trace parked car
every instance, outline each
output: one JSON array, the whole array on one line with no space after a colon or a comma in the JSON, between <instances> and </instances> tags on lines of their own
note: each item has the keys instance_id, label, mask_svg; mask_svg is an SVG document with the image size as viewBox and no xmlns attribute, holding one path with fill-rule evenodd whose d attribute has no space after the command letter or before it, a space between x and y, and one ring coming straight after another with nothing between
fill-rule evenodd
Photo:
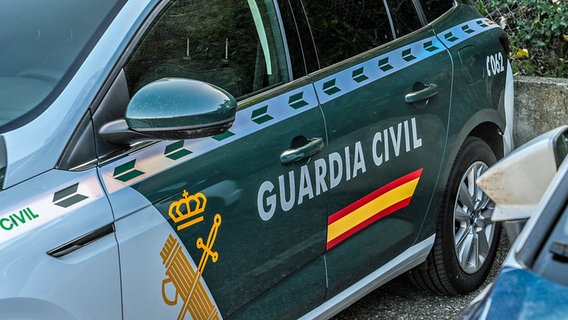
<instances>
[{"instance_id":1,"label":"parked car","mask_svg":"<svg viewBox=\"0 0 568 320\"><path fill-rule=\"evenodd\" d=\"M551 131L530 142L493 167L480 178L479 184L496 203L494 214L497 220L518 221L528 221L520 233L512 232L520 228L512 228L509 233L515 240L497 278L470 305L461 316L462 319L564 319L568 311L568 279L567 275L568 249L568 161L564 160L568 152L568 125Z\"/></svg>"},{"instance_id":2,"label":"parked car","mask_svg":"<svg viewBox=\"0 0 568 320\"><path fill-rule=\"evenodd\" d=\"M422 287L452 295L474 290L484 281L494 258L500 228L487 218L493 208L474 182L476 177L512 149L513 76L507 59L508 39L498 25L480 15L469 1L433 0L415 1L195 0L191 1L125 0L8 0L0 4L0 176L0 318L105 319L326 318L388 280L406 272Z\"/></svg>"}]
</instances>

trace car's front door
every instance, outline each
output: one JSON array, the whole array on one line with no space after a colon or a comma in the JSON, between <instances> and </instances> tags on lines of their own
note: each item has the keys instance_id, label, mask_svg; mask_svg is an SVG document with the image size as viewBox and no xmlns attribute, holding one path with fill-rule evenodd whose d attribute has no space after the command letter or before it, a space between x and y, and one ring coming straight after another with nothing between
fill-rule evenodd
<instances>
[{"instance_id":1,"label":"car's front door","mask_svg":"<svg viewBox=\"0 0 568 320\"><path fill-rule=\"evenodd\" d=\"M116 219L116 232L120 250L124 312L125 319L182 319L190 314L192 318L239 317L294 317L323 301L325 290L324 261L327 197L322 193L317 164L310 161L312 155L324 147L325 132L323 118L312 84L305 79L293 80L287 57L287 46L282 36L280 16L272 1L209 0L205 1L175 1L163 8L136 45L93 117L97 130L122 116L130 95L150 82L166 77L180 77L209 82L223 88L238 99L238 109L235 121L229 131L219 135L197 139L133 144L121 151L120 146L99 137L100 169Z\"/></svg>"},{"instance_id":2,"label":"car's front door","mask_svg":"<svg viewBox=\"0 0 568 320\"><path fill-rule=\"evenodd\" d=\"M364 6L353 5L346 1L325 5L320 1L303 1L315 42L321 69L311 74L326 120L329 139L329 187L331 199L328 221L326 264L329 283L328 295L333 296L399 255L416 242L420 230L434 191L445 147L451 91L451 62L445 47L428 28L422 28L412 1L366 1Z\"/></svg>"}]
</instances>

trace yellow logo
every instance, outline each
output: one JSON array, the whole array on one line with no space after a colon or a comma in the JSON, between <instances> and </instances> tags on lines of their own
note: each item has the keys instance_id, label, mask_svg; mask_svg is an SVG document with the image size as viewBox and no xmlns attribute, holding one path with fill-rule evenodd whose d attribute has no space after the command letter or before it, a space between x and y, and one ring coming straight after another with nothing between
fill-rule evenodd
<instances>
[{"instance_id":1,"label":"yellow logo","mask_svg":"<svg viewBox=\"0 0 568 320\"><path fill-rule=\"evenodd\" d=\"M177 230L179 231L195 224L203 221L203 215L201 215L205 210L207 199L203 193L199 193L190 196L186 190L184 190L182 199L174 202L170 205L168 214L176 224L187 221L177 226Z\"/></svg>"},{"instance_id":2,"label":"yellow logo","mask_svg":"<svg viewBox=\"0 0 568 320\"><path fill-rule=\"evenodd\" d=\"M183 304L177 319L180 320L184 319L188 311L193 319L220 319L220 314L206 290L205 286L201 280L206 264L210 258L214 263L218 261L220 255L213 248L222 219L220 214L216 214L206 242L202 238L198 238L196 244L197 248L203 251L197 270L193 268L189 260L182 251L180 243L175 239L173 235L169 236L160 254L166 269L166 274L167 278L162 281L162 296L165 303L171 306L176 305L180 296ZM171 299L166 296L166 285L172 283L176 291L175 297Z\"/></svg>"}]
</instances>

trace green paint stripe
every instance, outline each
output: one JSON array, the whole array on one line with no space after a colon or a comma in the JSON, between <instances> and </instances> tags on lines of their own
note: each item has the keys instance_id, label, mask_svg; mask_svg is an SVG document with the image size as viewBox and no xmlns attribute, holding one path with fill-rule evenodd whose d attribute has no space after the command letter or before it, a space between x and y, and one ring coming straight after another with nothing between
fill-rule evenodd
<instances>
[{"instance_id":1,"label":"green paint stripe","mask_svg":"<svg viewBox=\"0 0 568 320\"><path fill-rule=\"evenodd\" d=\"M126 182L140 176L144 174L144 172L134 169L133 170L126 172L118 176L113 177L119 181Z\"/></svg>"},{"instance_id":2,"label":"green paint stripe","mask_svg":"<svg viewBox=\"0 0 568 320\"><path fill-rule=\"evenodd\" d=\"M328 95L332 95L341 91L338 87L335 86L327 89L322 90Z\"/></svg>"},{"instance_id":3,"label":"green paint stripe","mask_svg":"<svg viewBox=\"0 0 568 320\"><path fill-rule=\"evenodd\" d=\"M185 141L181 140L166 146L164 154L167 158L174 160L177 160L192 153L192 152L184 148L184 142Z\"/></svg>"},{"instance_id":4,"label":"green paint stripe","mask_svg":"<svg viewBox=\"0 0 568 320\"><path fill-rule=\"evenodd\" d=\"M385 72L390 70L394 68L393 66L389 64L389 59L388 57L380 60L379 60L378 64L380 69Z\"/></svg>"},{"instance_id":5,"label":"green paint stripe","mask_svg":"<svg viewBox=\"0 0 568 320\"><path fill-rule=\"evenodd\" d=\"M412 56L412 51L411 49L407 49L402 52L402 56L405 61L409 62L414 60L417 59L413 54Z\"/></svg>"},{"instance_id":6,"label":"green paint stripe","mask_svg":"<svg viewBox=\"0 0 568 320\"><path fill-rule=\"evenodd\" d=\"M192 152L186 149L182 149L166 154L166 157L173 160L178 160L192 153Z\"/></svg>"},{"instance_id":7,"label":"green paint stripe","mask_svg":"<svg viewBox=\"0 0 568 320\"><path fill-rule=\"evenodd\" d=\"M88 199L88 197L80 194L76 194L69 198L65 199L61 201L54 202L55 205L65 208L67 208L82 201L86 199Z\"/></svg>"},{"instance_id":8,"label":"green paint stripe","mask_svg":"<svg viewBox=\"0 0 568 320\"><path fill-rule=\"evenodd\" d=\"M289 106L296 110L308 105L310 105L305 101L303 99L303 92L300 92L291 96L290 97L288 101L289 105Z\"/></svg>"},{"instance_id":9,"label":"green paint stripe","mask_svg":"<svg viewBox=\"0 0 568 320\"><path fill-rule=\"evenodd\" d=\"M424 44L424 49L430 52L431 52L435 51L439 49L438 47L434 46L432 41L429 41Z\"/></svg>"},{"instance_id":10,"label":"green paint stripe","mask_svg":"<svg viewBox=\"0 0 568 320\"><path fill-rule=\"evenodd\" d=\"M55 192L52 202L54 203L60 200L76 193L78 190L79 183L76 183L76 184L61 190L57 192Z\"/></svg>"},{"instance_id":11,"label":"green paint stripe","mask_svg":"<svg viewBox=\"0 0 568 320\"><path fill-rule=\"evenodd\" d=\"M182 140L180 140L165 147L165 153L166 155L176 151L183 148L184 146L184 141Z\"/></svg>"},{"instance_id":12,"label":"green paint stripe","mask_svg":"<svg viewBox=\"0 0 568 320\"><path fill-rule=\"evenodd\" d=\"M268 105L266 105L262 107L257 109L252 112L251 118L254 119L267 113Z\"/></svg>"},{"instance_id":13,"label":"green paint stripe","mask_svg":"<svg viewBox=\"0 0 568 320\"><path fill-rule=\"evenodd\" d=\"M218 141L221 141L226 139L235 135L235 134L229 131L228 131L224 133L213 137L212 138Z\"/></svg>"},{"instance_id":14,"label":"green paint stripe","mask_svg":"<svg viewBox=\"0 0 568 320\"><path fill-rule=\"evenodd\" d=\"M359 83L368 79L369 79L364 73L364 67L357 69L352 72L352 79Z\"/></svg>"},{"instance_id":15,"label":"green paint stripe","mask_svg":"<svg viewBox=\"0 0 568 320\"><path fill-rule=\"evenodd\" d=\"M115 168L113 175L115 178L135 168L136 159L130 161Z\"/></svg>"},{"instance_id":16,"label":"green paint stripe","mask_svg":"<svg viewBox=\"0 0 568 320\"><path fill-rule=\"evenodd\" d=\"M294 109L299 109L308 105L309 104L305 101L303 100L299 100L301 101L298 101L294 103L290 104L290 108L291 107Z\"/></svg>"},{"instance_id":17,"label":"green paint stripe","mask_svg":"<svg viewBox=\"0 0 568 320\"><path fill-rule=\"evenodd\" d=\"M488 27L488 24L485 23L481 21L477 21L476 23L480 26L484 28Z\"/></svg>"},{"instance_id":18,"label":"green paint stripe","mask_svg":"<svg viewBox=\"0 0 568 320\"><path fill-rule=\"evenodd\" d=\"M469 25L464 25L466 26L462 26L462 30L467 33L470 34L476 31L474 31L474 30L469 27Z\"/></svg>"},{"instance_id":19,"label":"green paint stripe","mask_svg":"<svg viewBox=\"0 0 568 320\"><path fill-rule=\"evenodd\" d=\"M259 125L264 123L273 119L274 118L269 115L265 114L252 120L256 123L259 124Z\"/></svg>"},{"instance_id":20,"label":"green paint stripe","mask_svg":"<svg viewBox=\"0 0 568 320\"><path fill-rule=\"evenodd\" d=\"M333 80L328 81L323 84L323 90L326 94L331 95L332 95L341 91L336 85L336 79L331 79Z\"/></svg>"},{"instance_id":21,"label":"green paint stripe","mask_svg":"<svg viewBox=\"0 0 568 320\"><path fill-rule=\"evenodd\" d=\"M450 32L444 35L445 39L451 42L453 42L457 40L459 40L459 38L455 37L452 32Z\"/></svg>"}]
</instances>

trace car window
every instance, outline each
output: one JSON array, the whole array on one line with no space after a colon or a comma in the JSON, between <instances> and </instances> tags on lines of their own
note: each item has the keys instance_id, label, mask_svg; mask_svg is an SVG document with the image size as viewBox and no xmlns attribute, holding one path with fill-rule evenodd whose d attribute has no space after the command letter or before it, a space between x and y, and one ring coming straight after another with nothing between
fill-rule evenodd
<instances>
[{"instance_id":1,"label":"car window","mask_svg":"<svg viewBox=\"0 0 568 320\"><path fill-rule=\"evenodd\" d=\"M179 0L172 3L160 16L135 50L125 69L130 93L135 92L143 86L153 81L166 77L178 77L204 81L221 87L238 99L246 97L288 81L289 75L283 39L280 35L279 23L272 1L264 0L201 0L197 1Z\"/></svg>"},{"instance_id":2,"label":"car window","mask_svg":"<svg viewBox=\"0 0 568 320\"><path fill-rule=\"evenodd\" d=\"M567 268L568 254L568 207L565 207L559 218L559 221L554 226L548 237L544 246L542 247L537 255L532 271L552 281L568 287L568 273L566 272ZM562 195L558 195L558 197L562 197Z\"/></svg>"},{"instance_id":3,"label":"car window","mask_svg":"<svg viewBox=\"0 0 568 320\"><path fill-rule=\"evenodd\" d=\"M430 22L436 19L452 8L454 4L454 0L421 0L422 9L425 15L429 22Z\"/></svg>"},{"instance_id":4,"label":"car window","mask_svg":"<svg viewBox=\"0 0 568 320\"><path fill-rule=\"evenodd\" d=\"M383 2L375 0L343 1L304 0L303 2L317 50L320 66L325 67L346 59L392 40L393 36L386 10Z\"/></svg>"},{"instance_id":5,"label":"car window","mask_svg":"<svg viewBox=\"0 0 568 320\"><path fill-rule=\"evenodd\" d=\"M397 37L400 37L419 29L422 27L420 20L412 0L398 1L387 1Z\"/></svg>"},{"instance_id":6,"label":"car window","mask_svg":"<svg viewBox=\"0 0 568 320\"><path fill-rule=\"evenodd\" d=\"M106 28L125 1L117 0L54 1L32 0L22 0L18 1L0 1L0 20L2 24L0 31L0 93L0 132L12 129L32 117L22 117L33 110L38 115L48 104L49 96L53 99L64 86L64 79L69 80L81 62L81 53L87 50L95 44L102 30Z\"/></svg>"}]
</instances>

